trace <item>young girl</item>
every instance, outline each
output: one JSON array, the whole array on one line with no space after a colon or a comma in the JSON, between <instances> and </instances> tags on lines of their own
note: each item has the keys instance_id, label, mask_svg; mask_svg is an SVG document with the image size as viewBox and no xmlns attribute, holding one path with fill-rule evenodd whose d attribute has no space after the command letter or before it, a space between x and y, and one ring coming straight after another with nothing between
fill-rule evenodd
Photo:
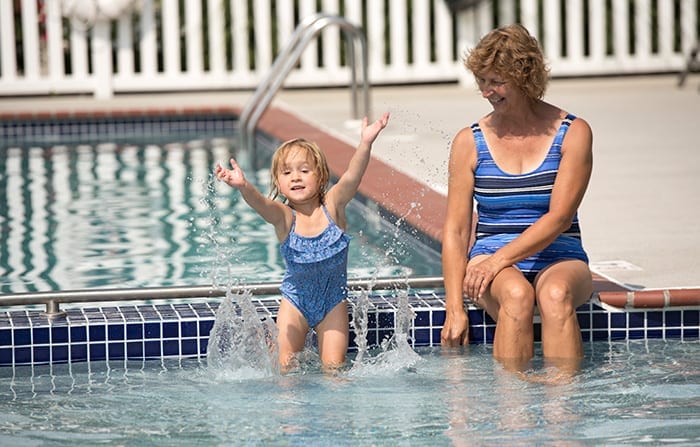
<instances>
[{"instance_id":1,"label":"young girl","mask_svg":"<svg viewBox=\"0 0 700 447\"><path fill-rule=\"evenodd\" d=\"M334 186L327 190L330 174L325 157L315 143L299 138L285 142L274 152L271 168L272 185L269 197L264 197L246 178L234 159L230 159L231 169L226 169L219 164L215 168L216 177L240 191L244 200L275 228L276 234L281 243L280 250L287 268L281 286L282 299L277 318L279 353L279 361L283 370L289 369L296 353L302 351L309 328L316 329L321 360L325 368L336 368L344 365L349 339L349 326L347 302L347 249L350 237L345 231L346 223L345 208L355 194L367 167L373 142L388 122L389 114L385 114L369 126L366 116L362 123L361 140L345 172ZM274 199L280 195L286 200L286 204Z\"/></svg>"}]
</instances>

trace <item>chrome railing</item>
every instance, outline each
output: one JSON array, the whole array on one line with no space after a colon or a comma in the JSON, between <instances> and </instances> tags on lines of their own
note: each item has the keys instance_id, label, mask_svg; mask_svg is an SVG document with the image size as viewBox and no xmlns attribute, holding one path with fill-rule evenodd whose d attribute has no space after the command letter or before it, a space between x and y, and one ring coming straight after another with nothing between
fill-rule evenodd
<instances>
[{"instance_id":1,"label":"chrome railing","mask_svg":"<svg viewBox=\"0 0 700 447\"><path fill-rule=\"evenodd\" d=\"M343 17L321 13L307 17L298 25L290 39L289 43L276 58L268 74L256 90L253 96L244 109L239 120L239 136L241 149L250 151L251 159L255 159L252 138L259 120L282 85L289 72L296 66L304 49L323 29L331 25L337 25L343 32L347 45L347 60L351 71L352 115L353 119L359 119L358 94L354 40L358 40L361 46L362 80L362 88L364 108L364 116L370 117L367 43L362 28L353 24Z\"/></svg>"},{"instance_id":2,"label":"chrome railing","mask_svg":"<svg viewBox=\"0 0 700 447\"><path fill-rule=\"evenodd\" d=\"M176 299L222 297L229 291L233 293L241 293L248 290L255 295L272 295L279 294L280 283L256 283L236 285L226 289L209 286L181 286L134 288L90 289L38 292L30 292L0 295L0 306L10 306L42 304L46 306L45 313L49 318L63 317L66 313L60 309L60 303L84 303L122 301L142 301ZM374 290L403 289L407 288L418 289L443 288L443 277L417 277L415 278L385 278L348 280L348 289L353 290Z\"/></svg>"}]
</instances>

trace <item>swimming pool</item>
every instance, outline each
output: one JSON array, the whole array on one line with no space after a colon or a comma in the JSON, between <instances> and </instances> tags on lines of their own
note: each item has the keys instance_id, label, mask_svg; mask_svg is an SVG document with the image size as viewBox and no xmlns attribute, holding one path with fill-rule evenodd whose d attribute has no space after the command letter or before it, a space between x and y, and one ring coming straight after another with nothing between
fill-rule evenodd
<instances>
[{"instance_id":1,"label":"swimming pool","mask_svg":"<svg viewBox=\"0 0 700 447\"><path fill-rule=\"evenodd\" d=\"M700 443L700 343L648 340L632 342L597 342L585 344L586 358L579 374L565 384L544 383L536 379L548 369L537 363L521 377L503 371L493 360L488 345L469 346L468 353L430 348L418 348L419 358L403 356L369 368L357 367L333 377L313 370L286 376L255 376L220 371L194 359L153 362L96 362L34 367L0 368L0 441L1 445L90 446L101 444L143 446L242 445L286 446L291 445L420 445L443 446L505 445L514 446L547 445L660 445L691 446Z\"/></svg>"},{"instance_id":2,"label":"swimming pool","mask_svg":"<svg viewBox=\"0 0 700 447\"><path fill-rule=\"evenodd\" d=\"M70 307L64 317L50 319L40 310L5 309L0 315L0 444L93 445L98 443L140 445L247 444L281 445L300 444L482 445L591 444L637 445L641 443L697 445L700 311L681 296L665 291L660 299L681 305L659 308L645 297L618 287L617 308L595 298L577 310L587 353L581 373L565 386L540 383L539 377L550 370L536 362L523 378L502 371L492 358L490 350L495 324L481 310L469 306L471 346L460 352L437 348L444 317L444 298L441 290L406 290L406 295L391 287L353 295L351 302L356 308L367 297L366 346L373 353L338 376L321 375L313 366L290 376L243 372L208 365L208 346L223 300L205 296L187 302L107 305L92 304ZM374 213L390 211L406 222L417 216L418 244L435 235L429 225L439 220L440 202L417 186L380 173L370 178L382 188L363 203ZM277 296L254 296L250 302L261 315L273 316L279 303ZM169 169L170 162L186 156L177 147L171 154L150 149ZM401 326L406 328L404 344L383 349ZM305 125L286 115L279 126L298 130ZM171 121L164 119L150 125L173 133ZM212 218L214 207L202 206L202 222ZM200 195L206 181L185 183ZM91 151L100 154L114 159L112 146ZM597 290L610 290L611 283L596 277ZM113 126L144 126L142 117ZM352 361L364 352L353 340ZM426 202L419 210L411 207L417 196ZM53 138L36 127L41 140ZM174 127L190 128L188 119ZM394 187L401 194L388 198ZM538 338L539 322L536 317L535 332Z\"/></svg>"},{"instance_id":3,"label":"swimming pool","mask_svg":"<svg viewBox=\"0 0 700 447\"><path fill-rule=\"evenodd\" d=\"M0 139L37 156L21 158L15 169L29 175L16 177L12 198L23 205L14 216L20 224L15 237L3 239L3 248L11 246L15 271L35 271L32 280L44 281L49 270L46 258L35 266L34 253L42 253L50 233L57 228L56 218L46 220L45 208L54 209L62 218L71 199L55 195L48 185L56 181L70 184L66 171L47 177L47 162L39 146L55 147L58 158L70 159L68 145L78 144L74 164L84 166L83 175L92 180L82 192L88 195L105 185L94 179L108 179L117 198L125 192L113 186L126 179L142 177L143 185L133 201L181 203L186 196L184 208L190 207L200 213L192 220L147 214L155 226L139 230L140 251L150 244L153 228L162 233L186 234L189 227L201 230L194 240L206 242L204 251L197 252L198 245L156 244L158 251L141 270L119 263L114 270L134 272L133 284L142 284L156 276L165 283L168 278L182 278L189 264L166 268L160 265L193 253L199 267L190 269L196 279L207 277L207 281L229 279L228 269L237 241L228 231L212 232L216 219L236 219L225 211L234 206L231 190L220 205L212 205L207 198L211 188L207 180L213 160L205 148L207 140L217 148L220 141L211 139L211 135L234 134L237 110L223 110L153 115L149 112L99 113L68 117L8 117L0 122ZM209 288L194 299L172 302L65 305L66 313L53 319L40 309L25 310L9 307L0 312L0 366L11 366L131 360L206 359L209 338L221 300ZM361 211L351 227L376 226L380 235L389 237L377 243L379 258L389 260L384 266L398 275L421 275L426 259L435 260L434 251L444 213L444 197L374 159L360 190ZM595 291L602 291L577 311L585 342L648 339L697 340L700 336L700 311L692 291L630 291L600 276L594 278ZM378 346L396 330L399 292L408 291L412 318L407 335L413 348L437 346L444 317L444 297L441 288L412 288L400 282L389 287L373 287L369 298L367 345ZM328 151L332 170L342 170L354 148L290 114L273 108L262 119L260 140L274 147L277 141L304 134ZM495 324L482 310L469 305L470 339L473 344L492 343ZM111 214L114 203L99 203L94 200L88 216L109 223L129 224L129 210ZM119 260L120 232L107 233L105 264L94 268L104 277ZM365 233L358 233L355 248L360 250L359 275L376 270L376 259L365 255ZM275 316L280 296L259 295L252 301L261 315ZM92 147L79 140L84 135L113 143ZM219 272L204 269L215 252L220 257L213 265L227 267ZM249 226L245 236L260 230L255 225L239 220L233 226ZM133 139L135 133L149 142L138 150ZM280 266L263 263L257 267L268 273ZM234 242L211 251L208 242ZM74 227L68 226L63 240L72 242ZM276 244L268 244L259 252L277 253ZM539 318L535 317L535 338L539 340ZM232 264L239 268L250 260L242 258ZM189 177L184 173L187 163L195 167ZM10 259L10 250L3 250L0 259ZM1 234L10 234L5 219ZM169 141L192 142L188 144L160 144ZM405 244L394 233L409 236ZM408 264L410 251L415 249L416 257ZM147 294L148 288L127 289ZM141 170L134 165L149 165L150 170ZM358 295L354 291L350 301L353 305ZM35 240L27 228L38 232ZM372 286L372 280L363 284L363 289ZM107 294L122 290L109 288ZM33 207L40 211L26 214ZM58 292L72 295L72 290Z\"/></svg>"},{"instance_id":4,"label":"swimming pool","mask_svg":"<svg viewBox=\"0 0 700 447\"><path fill-rule=\"evenodd\" d=\"M237 192L214 180L211 174L215 162L224 162L237 153L233 138L211 137L201 139L184 136L153 141L133 141L11 146L0 149L0 197L0 244L6 248L0 257L0 293L10 293L116 287L123 288L280 281L284 270L274 230L242 200ZM348 207L348 230L354 238L349 255L349 278L427 276L440 275L440 254L409 234L412 230L399 219L387 220L374 208L357 200ZM270 190L268 169L256 170L243 164L251 180L264 193ZM272 148L260 148L260 166L268 166Z\"/></svg>"}]
</instances>

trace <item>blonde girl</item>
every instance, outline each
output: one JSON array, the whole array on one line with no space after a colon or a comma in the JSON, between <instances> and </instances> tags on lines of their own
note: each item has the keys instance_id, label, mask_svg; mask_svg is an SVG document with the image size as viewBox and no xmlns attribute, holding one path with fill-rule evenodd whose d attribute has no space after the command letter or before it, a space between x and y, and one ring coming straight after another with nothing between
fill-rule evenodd
<instances>
[{"instance_id":1,"label":"blonde girl","mask_svg":"<svg viewBox=\"0 0 700 447\"><path fill-rule=\"evenodd\" d=\"M280 290L283 296L277 318L279 354L280 365L284 371L290 368L296 353L302 351L308 331L312 328L316 330L321 361L324 367L334 369L344 364L349 341L349 326L347 302L347 254L350 237L346 232L346 207L356 193L369 162L373 142L388 123L390 114L386 113L370 125L366 116L362 123L361 140L345 172L333 186L328 188L330 173L324 154L316 144L301 137L282 143L274 153L271 166L272 185L270 195L266 197L245 179L244 174L234 159L230 159L231 169L226 169L220 163L214 168L217 178L240 191L244 200L275 228L286 269ZM277 199L280 195L285 203Z\"/></svg>"}]
</instances>

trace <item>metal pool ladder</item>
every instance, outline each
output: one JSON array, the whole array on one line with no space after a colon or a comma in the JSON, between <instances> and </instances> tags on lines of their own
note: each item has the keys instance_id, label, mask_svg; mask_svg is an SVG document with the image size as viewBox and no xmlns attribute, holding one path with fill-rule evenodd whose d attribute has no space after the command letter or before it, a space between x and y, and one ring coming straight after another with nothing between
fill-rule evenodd
<instances>
[{"instance_id":1,"label":"metal pool ladder","mask_svg":"<svg viewBox=\"0 0 700 447\"><path fill-rule=\"evenodd\" d=\"M343 17L322 13L308 16L301 21L295 30L288 45L276 58L271 68L270 72L256 90L253 96L244 109L239 119L239 132L240 148L248 150L252 161L255 162L254 132L258 122L293 67L297 64L304 49L323 29L331 25L337 25L342 31L348 46L347 58L351 71L352 109L353 119L359 119L358 110L358 94L354 40L358 40L361 46L362 82L362 91L364 107L364 116L370 116L368 69L368 59L366 38L361 27L354 25Z\"/></svg>"}]
</instances>

